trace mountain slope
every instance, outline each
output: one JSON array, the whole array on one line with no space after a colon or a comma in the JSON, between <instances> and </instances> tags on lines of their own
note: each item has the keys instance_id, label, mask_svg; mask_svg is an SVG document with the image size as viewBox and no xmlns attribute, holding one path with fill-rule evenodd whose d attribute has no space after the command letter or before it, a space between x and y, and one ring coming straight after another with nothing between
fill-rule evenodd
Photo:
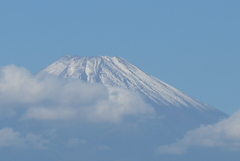
<instances>
[{"instance_id":1,"label":"mountain slope","mask_svg":"<svg viewBox=\"0 0 240 161\"><path fill-rule=\"evenodd\" d=\"M89 82L96 82L106 84L108 84L135 91L141 95L145 100L147 102L155 107L156 111L162 115L176 115L176 117L185 117L189 115L188 117L194 117L198 115L197 117L208 117L206 118L212 121L205 121L207 122L216 121L222 117L226 117L227 115L208 105L202 103L196 100L176 89L152 76L150 76L125 60L119 57L97 56L99 57L83 57L75 56L73 57L66 55L59 59L41 71L56 75L61 78L68 78L68 77L80 79Z\"/></svg>"}]
</instances>

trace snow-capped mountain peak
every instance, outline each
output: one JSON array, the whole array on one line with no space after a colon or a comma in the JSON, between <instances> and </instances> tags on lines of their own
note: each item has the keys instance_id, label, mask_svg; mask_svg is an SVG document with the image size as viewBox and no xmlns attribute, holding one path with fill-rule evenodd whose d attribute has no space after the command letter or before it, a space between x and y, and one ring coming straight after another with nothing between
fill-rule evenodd
<instances>
[{"instance_id":1,"label":"snow-capped mountain peak","mask_svg":"<svg viewBox=\"0 0 240 161\"><path fill-rule=\"evenodd\" d=\"M82 57L65 55L47 67L42 71L50 73L62 78L68 78L68 77L80 79L89 82L95 82L112 85L131 90L135 91L141 95L145 100L151 104L153 104L163 108L180 108L178 109L187 108L191 108L199 110L214 110L214 108L208 105L202 103L194 99L173 87L161 81L154 77L147 74L141 70L124 59L116 56L112 57L106 56Z\"/></svg>"}]
</instances>

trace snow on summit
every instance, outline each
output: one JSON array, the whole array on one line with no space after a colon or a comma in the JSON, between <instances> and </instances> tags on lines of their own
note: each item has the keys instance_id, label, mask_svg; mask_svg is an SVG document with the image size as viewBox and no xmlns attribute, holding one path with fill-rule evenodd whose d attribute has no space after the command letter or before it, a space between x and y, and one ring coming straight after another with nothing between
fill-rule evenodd
<instances>
[{"instance_id":1,"label":"snow on summit","mask_svg":"<svg viewBox=\"0 0 240 161\"><path fill-rule=\"evenodd\" d=\"M205 110L215 110L214 108L208 105L202 103L192 98L173 87L161 81L154 77L147 74L138 68L122 58L116 56L112 57L104 56L84 57L74 56L65 55L44 69L43 71L49 73L53 74L61 78L68 78L68 77L80 79L89 82L95 82L112 85L131 90L135 91L145 98L149 103L163 107L172 107L181 109L184 108L191 108L196 109L200 111Z\"/></svg>"}]
</instances>

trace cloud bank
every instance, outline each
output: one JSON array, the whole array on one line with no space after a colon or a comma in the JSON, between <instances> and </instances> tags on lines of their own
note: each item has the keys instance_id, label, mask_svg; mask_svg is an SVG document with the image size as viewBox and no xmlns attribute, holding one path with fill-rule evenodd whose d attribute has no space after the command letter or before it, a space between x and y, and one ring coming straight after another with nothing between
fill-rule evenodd
<instances>
[{"instance_id":1,"label":"cloud bank","mask_svg":"<svg viewBox=\"0 0 240 161\"><path fill-rule=\"evenodd\" d=\"M182 139L173 144L168 145L160 146L157 151L160 154L182 154L186 153L188 148L197 146L200 147L219 148L223 148L227 150L240 150L240 110L233 115L232 116L217 123L212 125L202 126L200 128L187 132Z\"/></svg>"},{"instance_id":2,"label":"cloud bank","mask_svg":"<svg viewBox=\"0 0 240 161\"><path fill-rule=\"evenodd\" d=\"M50 120L61 120L76 119L93 122L119 122L126 116L133 115L131 116L150 115L154 114L154 109L143 101L139 95L133 92L123 89L109 86L105 86L101 84L93 83L89 84L75 79L61 79L48 75L31 75L25 68L21 68L11 65L12 66L7 66L0 69L0 117L8 114L9 116L21 114L21 119Z\"/></svg>"}]
</instances>

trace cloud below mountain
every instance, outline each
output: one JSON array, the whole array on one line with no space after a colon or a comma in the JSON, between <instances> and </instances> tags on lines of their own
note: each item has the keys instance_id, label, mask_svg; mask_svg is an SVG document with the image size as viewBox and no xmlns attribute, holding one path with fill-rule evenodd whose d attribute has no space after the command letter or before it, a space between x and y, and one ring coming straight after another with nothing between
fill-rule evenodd
<instances>
[{"instance_id":1,"label":"cloud below mountain","mask_svg":"<svg viewBox=\"0 0 240 161\"><path fill-rule=\"evenodd\" d=\"M76 79L60 79L50 75L32 75L25 69L10 65L12 66L7 66L0 69L0 110L3 115L18 115L16 111L21 111L21 119L52 120L76 119L93 122L97 121L110 122L120 122L124 117L129 115L136 116L150 114L150 115L154 114L154 109L145 103L138 94L117 87L105 86L101 84L93 83L86 83Z\"/></svg>"},{"instance_id":2,"label":"cloud below mountain","mask_svg":"<svg viewBox=\"0 0 240 161\"><path fill-rule=\"evenodd\" d=\"M30 133L24 136L19 132L14 131L12 128L9 128L7 127L0 130L0 148L7 147L24 148L28 148L28 147L32 148L43 149L47 148L45 146L48 142L48 141L43 139L40 135L37 135Z\"/></svg>"},{"instance_id":3,"label":"cloud below mountain","mask_svg":"<svg viewBox=\"0 0 240 161\"><path fill-rule=\"evenodd\" d=\"M157 151L160 154L183 154L187 152L188 148L193 147L198 147L219 148L223 148L226 150L240 150L240 110L234 114L234 115L215 124L210 125L202 126L198 129L192 130L186 133L183 138L175 143L168 145L160 146Z\"/></svg>"}]
</instances>

